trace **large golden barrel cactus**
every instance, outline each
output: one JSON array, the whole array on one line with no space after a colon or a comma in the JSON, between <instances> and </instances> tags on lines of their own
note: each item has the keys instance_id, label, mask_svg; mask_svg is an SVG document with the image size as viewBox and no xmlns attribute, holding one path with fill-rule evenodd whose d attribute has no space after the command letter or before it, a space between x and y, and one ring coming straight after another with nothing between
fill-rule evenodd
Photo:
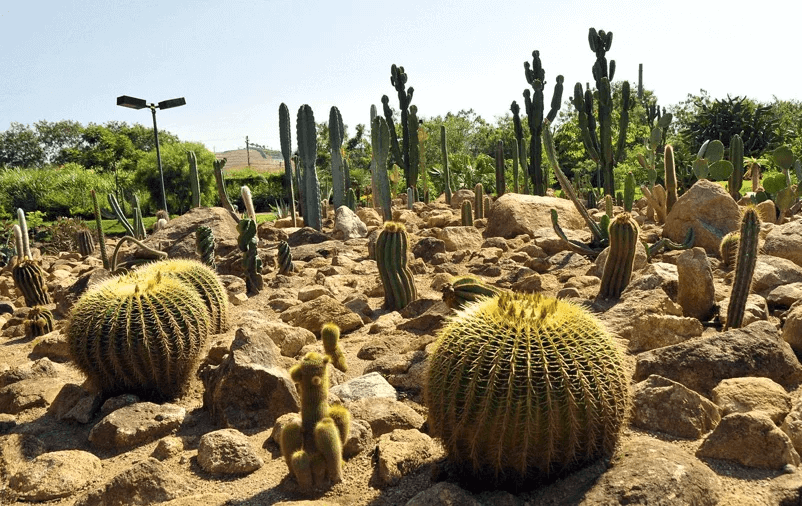
<instances>
[{"instance_id":1,"label":"large golden barrel cactus","mask_svg":"<svg viewBox=\"0 0 802 506\"><path fill-rule=\"evenodd\" d=\"M191 374L195 371L209 334L210 323L207 309L200 295L187 284L177 279L164 275L160 271L148 269L109 279L84 294L73 307L67 331L68 346L73 360L78 367L104 395L130 393L161 400L173 399L181 395Z\"/></svg>"},{"instance_id":2,"label":"large golden barrel cactus","mask_svg":"<svg viewBox=\"0 0 802 506\"><path fill-rule=\"evenodd\" d=\"M485 479L495 482L545 478L612 452L628 412L631 400L628 375L624 364L623 353L594 317L577 305L540 295L503 292L498 296L467 305L442 330L431 357L425 396L431 433L442 439L449 459L465 475L477 480Z\"/></svg>"}]
</instances>

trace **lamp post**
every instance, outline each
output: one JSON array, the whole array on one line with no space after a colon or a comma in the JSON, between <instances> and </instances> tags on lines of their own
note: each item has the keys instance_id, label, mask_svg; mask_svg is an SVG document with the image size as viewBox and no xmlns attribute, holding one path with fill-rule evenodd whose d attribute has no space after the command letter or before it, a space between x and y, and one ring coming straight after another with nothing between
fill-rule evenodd
<instances>
[{"instance_id":1,"label":"lamp post","mask_svg":"<svg viewBox=\"0 0 802 506\"><path fill-rule=\"evenodd\" d=\"M143 99L123 95L117 98L117 105L137 110L149 107L152 113L156 149L158 166L160 176L162 197L163 201L162 206L165 212L169 216L166 199L166 192L164 182L164 178L159 143L158 132L156 120L156 109L167 109L184 105L186 104L185 98L183 97L163 101L156 104L153 103L149 104Z\"/></svg>"}]
</instances>

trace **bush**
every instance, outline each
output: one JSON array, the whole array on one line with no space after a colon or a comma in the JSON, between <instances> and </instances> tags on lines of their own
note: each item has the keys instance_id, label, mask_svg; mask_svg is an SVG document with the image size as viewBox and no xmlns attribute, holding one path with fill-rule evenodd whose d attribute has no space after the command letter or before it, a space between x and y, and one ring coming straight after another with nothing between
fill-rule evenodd
<instances>
[{"instance_id":1,"label":"bush","mask_svg":"<svg viewBox=\"0 0 802 506\"><path fill-rule=\"evenodd\" d=\"M259 173L249 168L226 174L226 190L231 201L240 211L244 211L245 207L241 195L241 186L248 186L251 191L255 210L259 212L269 212L276 202L285 200L285 192L283 188L283 173Z\"/></svg>"}]
</instances>

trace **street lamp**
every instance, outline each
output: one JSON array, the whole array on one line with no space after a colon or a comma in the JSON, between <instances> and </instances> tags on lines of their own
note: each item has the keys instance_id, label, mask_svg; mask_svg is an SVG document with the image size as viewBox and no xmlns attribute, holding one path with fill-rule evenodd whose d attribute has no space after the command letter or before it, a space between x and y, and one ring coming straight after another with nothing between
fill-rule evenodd
<instances>
[{"instance_id":1,"label":"street lamp","mask_svg":"<svg viewBox=\"0 0 802 506\"><path fill-rule=\"evenodd\" d=\"M156 120L156 107L163 110L184 105L186 104L185 98L183 97L162 101L157 104L153 103L149 104L143 99L123 95L117 98L117 105L137 110L149 107L152 113L156 149L159 173L160 175L162 196L163 200L163 208L169 217L166 200L166 195L161 157L160 154L158 132Z\"/></svg>"}]
</instances>

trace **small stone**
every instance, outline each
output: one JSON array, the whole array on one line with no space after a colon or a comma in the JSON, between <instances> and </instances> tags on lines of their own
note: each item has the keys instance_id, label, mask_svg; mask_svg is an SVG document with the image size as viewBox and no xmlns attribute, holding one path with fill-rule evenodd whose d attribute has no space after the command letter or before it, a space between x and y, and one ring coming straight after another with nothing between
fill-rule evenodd
<instances>
[{"instance_id":1,"label":"small stone","mask_svg":"<svg viewBox=\"0 0 802 506\"><path fill-rule=\"evenodd\" d=\"M378 472L379 478L383 485L392 485L396 483L404 476L419 469L422 465L432 461L438 452L433 440L427 435L415 429L398 429L380 436L377 444L378 464Z\"/></svg>"},{"instance_id":2,"label":"small stone","mask_svg":"<svg viewBox=\"0 0 802 506\"><path fill-rule=\"evenodd\" d=\"M166 436L159 440L156 447L151 455L158 460L162 461L183 453L184 448L184 444L181 438L174 436Z\"/></svg>"},{"instance_id":3,"label":"small stone","mask_svg":"<svg viewBox=\"0 0 802 506\"><path fill-rule=\"evenodd\" d=\"M353 418L365 420L370 424L374 438L397 429L419 429L425 421L423 417L405 404L392 399L374 397L360 399L346 403L346 407L351 413Z\"/></svg>"},{"instance_id":4,"label":"small stone","mask_svg":"<svg viewBox=\"0 0 802 506\"><path fill-rule=\"evenodd\" d=\"M330 392L336 395L345 402L365 398L378 398L376 397L389 398L395 400L397 397L397 393L394 387L390 385L384 377L377 372L373 372L354 378L346 382L331 388Z\"/></svg>"},{"instance_id":5,"label":"small stone","mask_svg":"<svg viewBox=\"0 0 802 506\"><path fill-rule=\"evenodd\" d=\"M262 467L265 463L254 451L247 437L236 429L222 429L202 435L198 448L198 463L205 471L214 474L223 474L227 475L238 474L248 474Z\"/></svg>"},{"instance_id":6,"label":"small stone","mask_svg":"<svg viewBox=\"0 0 802 506\"><path fill-rule=\"evenodd\" d=\"M89 442L96 448L109 451L121 451L156 440L176 430L182 423L186 414L185 408L171 404L160 405L148 402L142 402L121 408L109 414L94 426L89 435Z\"/></svg>"},{"instance_id":7,"label":"small stone","mask_svg":"<svg viewBox=\"0 0 802 506\"><path fill-rule=\"evenodd\" d=\"M113 478L104 485L91 491L76 502L74 506L119 506L160 504L186 495L190 490L188 484L178 477L176 473L168 468L156 459L149 458L133 465Z\"/></svg>"}]
</instances>

